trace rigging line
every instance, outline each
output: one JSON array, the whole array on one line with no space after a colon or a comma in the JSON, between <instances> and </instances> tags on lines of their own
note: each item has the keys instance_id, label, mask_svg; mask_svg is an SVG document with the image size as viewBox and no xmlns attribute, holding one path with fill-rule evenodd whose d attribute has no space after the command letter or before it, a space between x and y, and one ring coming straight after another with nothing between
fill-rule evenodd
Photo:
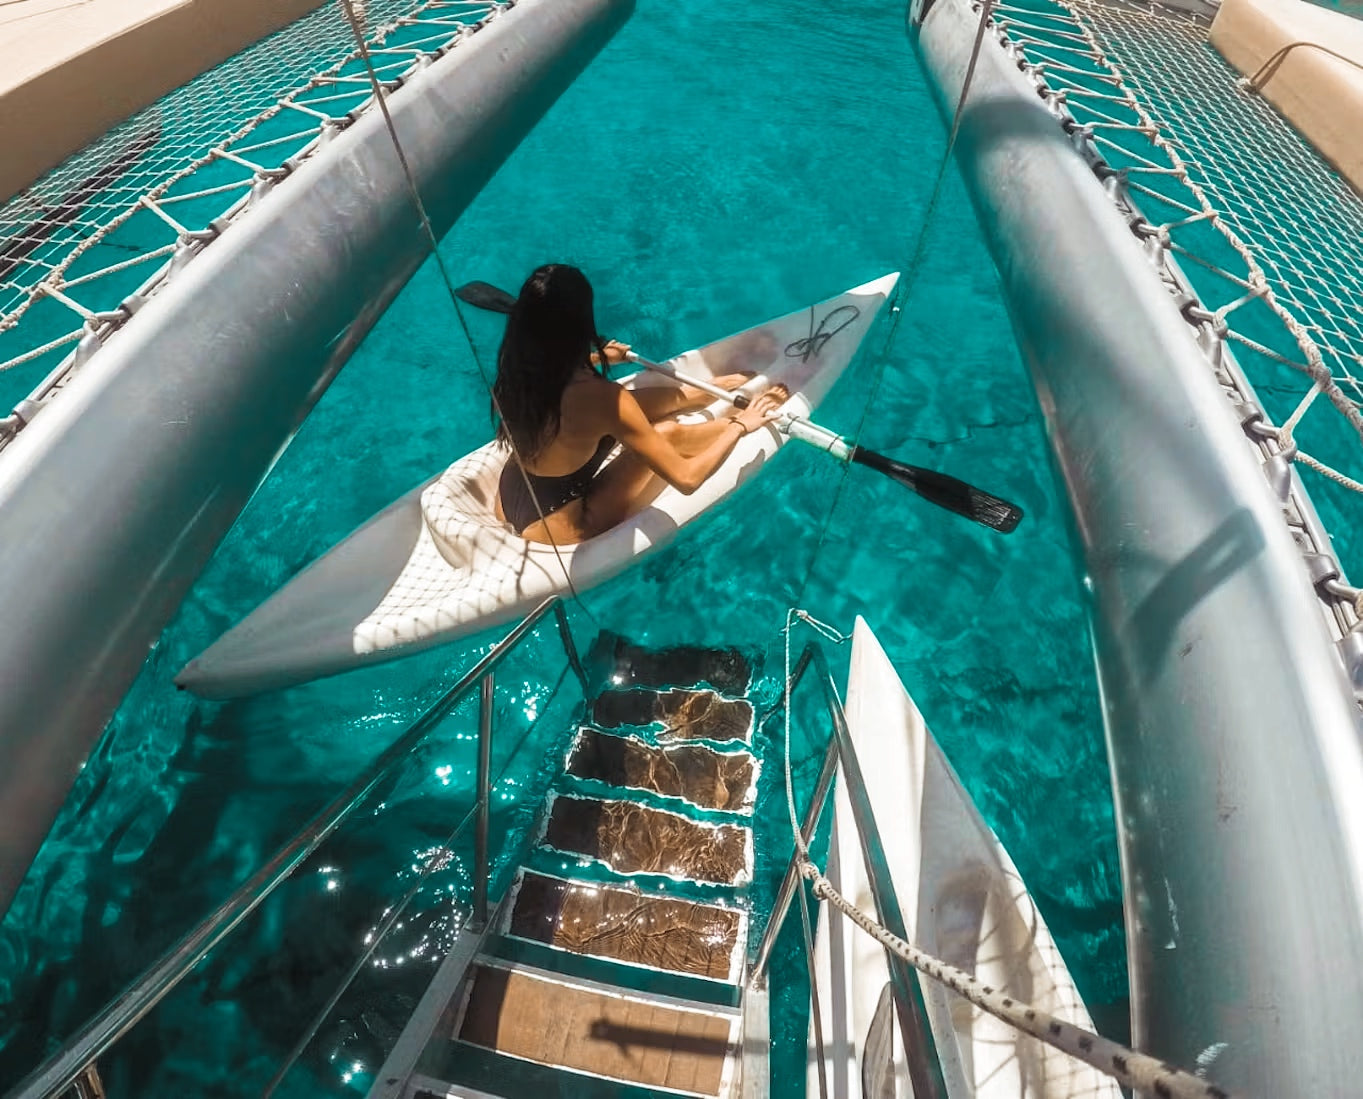
<instances>
[{"instance_id":1,"label":"rigging line","mask_svg":"<svg viewBox=\"0 0 1363 1099\"><path fill-rule=\"evenodd\" d=\"M871 384L856 428L850 437L854 445L859 445L880 387L899 325L921 265L928 237L960 128L963 110L996 0L981 0L979 21L959 96L954 111L946 145L939 162L930 195L909 262L890 302L890 328L875 361ZM809 565L792 599L792 605L800 604L813 575L831 526L831 522L847 482L851 463L844 463L829 505L825 512ZM910 9L906 5L906 21Z\"/></svg>"},{"instance_id":2,"label":"rigging line","mask_svg":"<svg viewBox=\"0 0 1363 1099\"><path fill-rule=\"evenodd\" d=\"M497 417L505 422L493 385L474 341L444 258L439 251L438 242L407 158L395 128L381 84L376 73L361 24L358 20L355 8L357 0L340 0L371 84L373 97L380 110L442 281L451 299L459 325L483 384L489 395ZM545 512L533 488L514 442L508 432L507 444L545 531L572 598L599 629L603 628L600 621L583 599L572 578L560 547L547 526Z\"/></svg>"}]
</instances>

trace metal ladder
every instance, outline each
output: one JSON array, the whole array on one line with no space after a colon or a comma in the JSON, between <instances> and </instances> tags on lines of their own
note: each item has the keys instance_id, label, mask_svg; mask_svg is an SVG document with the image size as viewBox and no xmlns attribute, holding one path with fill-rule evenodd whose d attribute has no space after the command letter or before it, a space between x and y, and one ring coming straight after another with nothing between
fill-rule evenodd
<instances>
[{"instance_id":1,"label":"metal ladder","mask_svg":"<svg viewBox=\"0 0 1363 1099\"><path fill-rule=\"evenodd\" d=\"M731 650L644 651L607 636L593 667L608 663L608 688L590 701L541 814L536 842L526 854L476 947L448 963L461 969L412 1019L370 1094L375 1099L430 1097L615 1096L655 1093L736 1096L741 1082L741 989L748 947L748 897L753 855L750 821L760 764L750 749L755 715L745 696L752 674L746 660Z\"/></svg>"},{"instance_id":2,"label":"metal ladder","mask_svg":"<svg viewBox=\"0 0 1363 1099\"><path fill-rule=\"evenodd\" d=\"M593 697L544 812L538 837L495 907L490 902L489 812L494 670L552 611L569 665L586 691L589 685L561 602L551 598L526 617L232 895L7 1095L6 1099L102 1099L101 1060L380 788L408 756L476 687L480 693L473 877L468 916L372 1085L370 1099L449 1099L610 1095L625 1099L668 1093L764 1099L771 1094L767 979L773 947L800 884L793 856L759 944L750 952L748 882L752 873L751 802L760 764L751 749L755 729L780 711L779 705L757 719L745 695L752 671L733 650L637 650L609 636L591 664L607 663L607 689ZM898 908L838 695L823 653L811 643L791 674L790 692L812 667L833 729L801 831L812 836L840 764L845 769L878 912ZM889 960L895 1014L919 1099L944 1097L938 1061L917 983L902 962ZM273 1094L315 1035L326 1010L303 1033L267 1088ZM699 660L709 668L690 677L701 689L660 688L687 676L682 665ZM362 956L327 1005L333 1006L363 961Z\"/></svg>"}]
</instances>

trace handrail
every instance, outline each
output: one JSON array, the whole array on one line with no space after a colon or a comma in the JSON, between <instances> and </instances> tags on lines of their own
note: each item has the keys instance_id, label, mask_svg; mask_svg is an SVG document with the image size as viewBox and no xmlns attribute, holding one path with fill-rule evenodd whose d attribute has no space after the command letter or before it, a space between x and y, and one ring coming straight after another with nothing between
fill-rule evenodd
<instances>
[{"instance_id":1,"label":"handrail","mask_svg":"<svg viewBox=\"0 0 1363 1099\"><path fill-rule=\"evenodd\" d=\"M475 863L472 925L481 930L486 927L488 916L488 901L490 801L491 746L492 734L492 707L495 694L494 675L489 670L482 679L479 724L476 788L478 792L475 838Z\"/></svg>"},{"instance_id":2,"label":"handrail","mask_svg":"<svg viewBox=\"0 0 1363 1099\"><path fill-rule=\"evenodd\" d=\"M66 1091L105 1053L187 976L195 966L298 868L361 803L474 686L480 683L524 638L550 609L558 611L561 637L566 631L566 619L557 596L544 600L419 717L369 768L325 807L211 915L143 972L134 984L68 1040L63 1049L22 1080L5 1099L49 1099ZM581 675L575 651L569 648L570 660Z\"/></svg>"},{"instance_id":3,"label":"handrail","mask_svg":"<svg viewBox=\"0 0 1363 1099\"><path fill-rule=\"evenodd\" d=\"M821 684L833 731L818 782L801 830L807 843L821 816L839 761L847 786L847 792L862 850L868 882L881 924L903 940L908 938L885 853L841 701L822 649L815 641L805 647L786 688L785 697L790 698L812 662ZM892 991L906 1051L906 1060L914 1095L920 1099L947 1099L946 1085L917 975L904 960L887 951ZM775 941L801 877L799 869L799 848L793 853L749 978L750 985L762 981ZM780 702L764 715L764 721L784 706Z\"/></svg>"}]
</instances>

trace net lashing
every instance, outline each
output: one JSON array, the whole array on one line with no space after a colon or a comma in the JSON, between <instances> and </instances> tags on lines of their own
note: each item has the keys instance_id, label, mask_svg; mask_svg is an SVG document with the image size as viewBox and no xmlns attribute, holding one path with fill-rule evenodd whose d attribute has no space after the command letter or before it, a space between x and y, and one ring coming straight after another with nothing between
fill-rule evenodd
<instances>
[{"instance_id":1,"label":"net lashing","mask_svg":"<svg viewBox=\"0 0 1363 1099\"><path fill-rule=\"evenodd\" d=\"M1175 260L1198 300L1179 302L1190 322L1207 324L1230 346L1262 405L1264 420L1255 426L1280 455L1306 469L1303 480L1335 541L1334 552L1363 552L1363 531L1348 522L1363 486L1357 476L1363 432L1363 201L1298 132L1228 64L1208 41L1208 22L1192 13L1148 4L1113 4L1093 0L1011 0L998 6L997 27L1066 110L1121 181L1125 197L1149 222L1137 229ZM1359 593L1341 582L1334 585L1356 605Z\"/></svg>"},{"instance_id":2,"label":"net lashing","mask_svg":"<svg viewBox=\"0 0 1363 1099\"><path fill-rule=\"evenodd\" d=\"M151 279L172 276L178 253L206 246L229 220L249 212L251 191L284 175L332 133L350 123L372 103L372 85L342 6L330 3L251 46L123 122L0 207L0 411L11 407L26 392L32 401L50 396L80 360L87 336L100 341L132 314L127 302ZM390 87L509 5L490 0L368 0L357 8L378 78ZM0 447L24 424L24 415L0 416Z\"/></svg>"}]
</instances>

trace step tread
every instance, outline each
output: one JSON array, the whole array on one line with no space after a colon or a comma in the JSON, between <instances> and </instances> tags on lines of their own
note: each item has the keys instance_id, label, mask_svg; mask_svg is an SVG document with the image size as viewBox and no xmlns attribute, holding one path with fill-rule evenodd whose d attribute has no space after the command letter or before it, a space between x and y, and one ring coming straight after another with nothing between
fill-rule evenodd
<instances>
[{"instance_id":1,"label":"step tread","mask_svg":"<svg viewBox=\"0 0 1363 1099\"><path fill-rule=\"evenodd\" d=\"M746 947L747 917L739 909L644 893L634 889L605 886L525 871L516 884L515 902L507 916L502 933L554 946L573 953L609 959L656 969L732 982L737 980L742 951Z\"/></svg>"},{"instance_id":2,"label":"step tread","mask_svg":"<svg viewBox=\"0 0 1363 1099\"><path fill-rule=\"evenodd\" d=\"M502 1055L491 1050L450 1039L446 1044L444 1073L460 1083L438 1083L432 1079L426 1090L429 1099L661 1099L674 1093ZM419 1094L412 1099L425 1099Z\"/></svg>"},{"instance_id":3,"label":"step tread","mask_svg":"<svg viewBox=\"0 0 1363 1099\"><path fill-rule=\"evenodd\" d=\"M577 733L565 765L565 772L571 776L682 799L702 809L736 812L752 811L758 767L753 755L745 751L722 753L703 745L691 744L656 748L637 739L583 728Z\"/></svg>"},{"instance_id":4,"label":"step tread","mask_svg":"<svg viewBox=\"0 0 1363 1099\"><path fill-rule=\"evenodd\" d=\"M640 1085L703 1095L719 1095L736 1051L740 1018L736 1012L613 990L604 986L570 981L534 970L484 963L475 967L467 1000L455 1033L456 1040L507 1056Z\"/></svg>"},{"instance_id":5,"label":"step tread","mask_svg":"<svg viewBox=\"0 0 1363 1099\"><path fill-rule=\"evenodd\" d=\"M678 646L656 649L642 647L609 632L602 632L594 642L588 657L588 664L600 673L604 682L617 686L673 687L681 685L706 684L727 695L736 696L746 694L753 677L752 662L737 648L710 648L699 646Z\"/></svg>"},{"instance_id":6,"label":"step tread","mask_svg":"<svg viewBox=\"0 0 1363 1099\"><path fill-rule=\"evenodd\" d=\"M598 695L592 703L591 722L604 729L614 729L626 726L644 727L661 726L654 738L660 743L703 739L720 742L733 741L751 743L754 720L753 705L745 699L727 699L710 690L673 689L664 691L644 690L609 690Z\"/></svg>"},{"instance_id":7,"label":"step tread","mask_svg":"<svg viewBox=\"0 0 1363 1099\"><path fill-rule=\"evenodd\" d=\"M744 824L703 822L627 800L581 797L555 794L544 822L541 843L559 851L599 860L618 874L659 874L676 879L727 885L743 884L751 878L753 857L752 830Z\"/></svg>"}]
</instances>

